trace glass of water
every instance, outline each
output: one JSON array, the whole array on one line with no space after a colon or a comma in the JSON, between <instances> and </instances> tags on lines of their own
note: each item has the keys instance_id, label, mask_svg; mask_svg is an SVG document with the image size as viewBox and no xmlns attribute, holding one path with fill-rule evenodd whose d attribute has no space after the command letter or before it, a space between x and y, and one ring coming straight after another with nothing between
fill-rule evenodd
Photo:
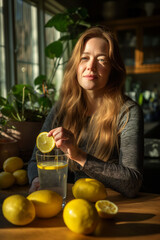
<instances>
[{"instance_id":1,"label":"glass of water","mask_svg":"<svg viewBox=\"0 0 160 240\"><path fill-rule=\"evenodd\" d=\"M67 155L63 153L60 149L53 149L52 152L48 153L43 153L38 150L36 153L36 157L37 163L38 173L40 184L40 189L47 189L52 190L56 192L62 196L63 200L63 205L65 205L65 203L67 192L67 186L68 166L68 159Z\"/></svg>"}]
</instances>

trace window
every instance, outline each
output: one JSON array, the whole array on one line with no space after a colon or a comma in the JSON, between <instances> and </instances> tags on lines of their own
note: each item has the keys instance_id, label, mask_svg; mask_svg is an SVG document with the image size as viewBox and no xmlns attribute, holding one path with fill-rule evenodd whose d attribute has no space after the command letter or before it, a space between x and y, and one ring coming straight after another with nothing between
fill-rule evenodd
<instances>
[{"instance_id":1,"label":"window","mask_svg":"<svg viewBox=\"0 0 160 240\"><path fill-rule=\"evenodd\" d=\"M14 0L12 1L0 0L0 69L0 95L5 97L10 89L14 84L24 83L25 84L32 84L35 78L40 74L46 74L51 77L52 61L44 57L45 46L55 39L59 37L56 30L44 28L44 23L55 14L64 10L64 7L54 0ZM60 78L62 78L62 67L57 74L60 74ZM60 81L58 81L57 87L60 83Z\"/></svg>"},{"instance_id":2,"label":"window","mask_svg":"<svg viewBox=\"0 0 160 240\"><path fill-rule=\"evenodd\" d=\"M16 45L15 49L16 53L17 83L23 83L28 84L26 83L32 84L33 80L39 73L39 63L38 42L38 34L37 13L37 6L27 2L20 0L16 0L15 3L15 33Z\"/></svg>"}]
</instances>

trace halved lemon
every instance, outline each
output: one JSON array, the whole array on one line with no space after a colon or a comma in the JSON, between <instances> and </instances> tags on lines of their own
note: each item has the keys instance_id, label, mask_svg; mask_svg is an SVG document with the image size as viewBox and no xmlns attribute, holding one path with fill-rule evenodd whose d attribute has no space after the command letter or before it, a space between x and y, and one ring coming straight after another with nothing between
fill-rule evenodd
<instances>
[{"instance_id":1,"label":"halved lemon","mask_svg":"<svg viewBox=\"0 0 160 240\"><path fill-rule=\"evenodd\" d=\"M102 218L111 218L115 216L118 212L118 206L114 203L108 200L100 200L96 202L95 205L97 211L99 216Z\"/></svg>"},{"instance_id":2,"label":"halved lemon","mask_svg":"<svg viewBox=\"0 0 160 240\"><path fill-rule=\"evenodd\" d=\"M42 132L37 136L36 141L36 145L39 150L43 153L48 153L52 151L55 146L55 141L53 137L51 136L52 137L48 137L48 132Z\"/></svg>"}]
</instances>

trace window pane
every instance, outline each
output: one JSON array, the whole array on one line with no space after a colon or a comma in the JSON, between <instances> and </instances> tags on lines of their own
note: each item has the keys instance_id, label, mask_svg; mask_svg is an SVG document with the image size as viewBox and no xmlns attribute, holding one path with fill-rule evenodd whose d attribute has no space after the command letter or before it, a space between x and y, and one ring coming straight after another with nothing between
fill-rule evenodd
<instances>
[{"instance_id":1,"label":"window pane","mask_svg":"<svg viewBox=\"0 0 160 240\"><path fill-rule=\"evenodd\" d=\"M0 95L5 97L6 96L6 92L5 75L5 53L4 36L4 24L3 7L3 2L4 1L0 0Z\"/></svg>"},{"instance_id":2,"label":"window pane","mask_svg":"<svg viewBox=\"0 0 160 240\"><path fill-rule=\"evenodd\" d=\"M38 33L37 12L37 7L27 3L27 2L20 0L16 0L15 3L15 20L16 38L17 68L17 75L18 83L27 83L32 84L34 79L39 73L39 67L38 46Z\"/></svg>"},{"instance_id":3,"label":"window pane","mask_svg":"<svg viewBox=\"0 0 160 240\"><path fill-rule=\"evenodd\" d=\"M60 88L63 76L63 64L59 66L56 72L56 74L53 79L53 74L55 69L54 68L54 60L47 58L46 59L46 73L49 80L53 83L54 83L57 91L57 96L58 94L59 88ZM46 42L46 46L48 45L54 41L60 38L60 32L58 31L54 28L45 28L45 34ZM45 23L47 23L49 19L50 20L52 16L50 14L46 13L45 14Z\"/></svg>"}]
</instances>

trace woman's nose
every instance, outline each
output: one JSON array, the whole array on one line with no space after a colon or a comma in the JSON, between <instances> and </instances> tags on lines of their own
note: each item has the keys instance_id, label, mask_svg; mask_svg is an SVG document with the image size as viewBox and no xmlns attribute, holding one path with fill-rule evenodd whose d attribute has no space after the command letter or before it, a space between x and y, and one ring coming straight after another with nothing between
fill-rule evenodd
<instances>
[{"instance_id":1,"label":"woman's nose","mask_svg":"<svg viewBox=\"0 0 160 240\"><path fill-rule=\"evenodd\" d=\"M87 69L91 70L95 70L96 68L96 63L95 59L93 59L89 61L88 60Z\"/></svg>"}]
</instances>

